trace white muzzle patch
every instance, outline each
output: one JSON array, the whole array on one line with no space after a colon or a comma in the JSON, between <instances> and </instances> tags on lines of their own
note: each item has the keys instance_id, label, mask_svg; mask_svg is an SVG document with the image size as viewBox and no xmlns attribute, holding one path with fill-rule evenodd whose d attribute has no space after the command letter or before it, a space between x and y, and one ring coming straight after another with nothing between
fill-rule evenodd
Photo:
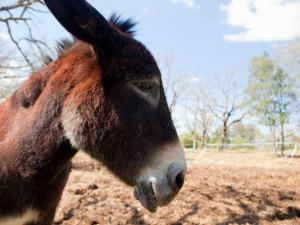
<instances>
[{"instance_id":1,"label":"white muzzle patch","mask_svg":"<svg viewBox=\"0 0 300 225\"><path fill-rule=\"evenodd\" d=\"M143 169L139 178L137 184L134 189L134 195L136 199L140 201L143 206L151 212L155 212L157 209L157 207L161 207L166 205L170 203L177 194L182 187L184 178L186 173L186 161L184 152L182 147L179 141L178 142L170 144L163 146L161 150L156 153L149 166Z\"/></svg>"}]
</instances>

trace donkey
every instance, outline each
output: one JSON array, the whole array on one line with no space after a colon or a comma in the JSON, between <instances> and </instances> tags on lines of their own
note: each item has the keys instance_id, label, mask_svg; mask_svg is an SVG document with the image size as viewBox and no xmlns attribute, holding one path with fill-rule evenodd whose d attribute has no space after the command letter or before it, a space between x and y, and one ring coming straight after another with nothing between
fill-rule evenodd
<instances>
[{"instance_id":1,"label":"donkey","mask_svg":"<svg viewBox=\"0 0 300 225\"><path fill-rule=\"evenodd\" d=\"M70 161L79 150L83 150L106 166L110 171L125 183L133 187L134 196L149 212L155 212L157 208L169 204L183 186L186 170L185 156L172 121L166 100L159 69L155 60L149 51L133 37L134 21L121 19L115 15L108 21L85 0L45 0L46 5L57 19L75 38L74 43L65 43L58 59L50 62L43 68L33 74L13 95L0 105L0 225L52 225L56 209L67 181L70 170Z\"/></svg>"}]
</instances>

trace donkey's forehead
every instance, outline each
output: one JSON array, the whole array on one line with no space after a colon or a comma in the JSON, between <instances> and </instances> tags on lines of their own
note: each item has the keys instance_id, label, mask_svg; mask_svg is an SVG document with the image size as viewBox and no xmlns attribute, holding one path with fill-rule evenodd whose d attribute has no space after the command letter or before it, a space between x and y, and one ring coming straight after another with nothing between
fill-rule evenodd
<instances>
[{"instance_id":1,"label":"donkey's forehead","mask_svg":"<svg viewBox=\"0 0 300 225\"><path fill-rule=\"evenodd\" d=\"M122 61L117 64L113 66L115 66L115 74L121 75L124 79L128 80L135 79L150 79L156 77L156 78L160 78L161 76L160 71L156 63L154 62L146 62L142 60L123 59Z\"/></svg>"},{"instance_id":2,"label":"donkey's forehead","mask_svg":"<svg viewBox=\"0 0 300 225\"><path fill-rule=\"evenodd\" d=\"M123 78L130 79L147 78L147 79L155 77L160 77L160 71L154 58L150 52L140 43L136 41L124 47L121 53L114 62L113 69L117 70L116 73L119 73L126 77Z\"/></svg>"},{"instance_id":3,"label":"donkey's forehead","mask_svg":"<svg viewBox=\"0 0 300 225\"><path fill-rule=\"evenodd\" d=\"M129 40L127 40L127 43L123 48L121 52L122 57L124 57L128 59L137 60L146 62L155 63L155 59L154 58L148 49L141 43L133 38L129 37Z\"/></svg>"}]
</instances>

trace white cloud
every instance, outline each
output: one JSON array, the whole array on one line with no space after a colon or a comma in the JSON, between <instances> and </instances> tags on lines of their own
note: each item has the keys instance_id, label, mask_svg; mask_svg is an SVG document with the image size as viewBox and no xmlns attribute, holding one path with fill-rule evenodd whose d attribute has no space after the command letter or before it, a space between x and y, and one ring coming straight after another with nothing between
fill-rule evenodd
<instances>
[{"instance_id":1,"label":"white cloud","mask_svg":"<svg viewBox=\"0 0 300 225\"><path fill-rule=\"evenodd\" d=\"M233 27L238 27L244 29L242 32L234 34L227 34L224 38L229 41L243 41L247 42L270 41L285 41L292 40L300 36L300 0L232 0L226 5L222 4L220 7L221 11L228 13L226 23Z\"/></svg>"},{"instance_id":2,"label":"white cloud","mask_svg":"<svg viewBox=\"0 0 300 225\"><path fill-rule=\"evenodd\" d=\"M199 9L200 7L199 3L198 5L195 0L172 0L170 1L174 4L180 3L183 4L188 7L191 8Z\"/></svg>"}]
</instances>

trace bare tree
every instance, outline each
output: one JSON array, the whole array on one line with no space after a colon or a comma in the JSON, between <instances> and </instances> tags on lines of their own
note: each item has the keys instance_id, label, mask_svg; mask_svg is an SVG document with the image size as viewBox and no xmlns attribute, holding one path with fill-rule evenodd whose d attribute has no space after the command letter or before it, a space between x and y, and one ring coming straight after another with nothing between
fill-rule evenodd
<instances>
[{"instance_id":1,"label":"bare tree","mask_svg":"<svg viewBox=\"0 0 300 225\"><path fill-rule=\"evenodd\" d=\"M8 43L2 39L0 37L0 102L2 98L3 99L12 92L17 85L19 80L22 76L18 76L14 73L17 67L17 66L11 63L14 62L10 59L10 55L12 55L12 51L8 48ZM22 67L18 68L21 69L21 68Z\"/></svg>"},{"instance_id":2,"label":"bare tree","mask_svg":"<svg viewBox=\"0 0 300 225\"><path fill-rule=\"evenodd\" d=\"M216 82L215 86L216 90L209 93L205 92L206 98L209 102L208 106L211 112L215 117L217 119L222 123L222 135L221 144L220 150L223 150L225 144L228 143L229 130L234 124L239 123L244 119L245 113L241 112L242 101L243 93L238 85L235 74L231 72L221 78L220 77L216 78Z\"/></svg>"},{"instance_id":3,"label":"bare tree","mask_svg":"<svg viewBox=\"0 0 300 225\"><path fill-rule=\"evenodd\" d=\"M41 39L36 36L33 31L34 25L32 18L38 14L47 13L44 9L44 4L42 0L10 0L0 4L0 27L7 31L4 33L0 33L0 101L10 94L18 85L24 76L26 74L42 65L42 61L41 58L52 53L47 44ZM25 31L22 34L19 30Z\"/></svg>"},{"instance_id":4,"label":"bare tree","mask_svg":"<svg viewBox=\"0 0 300 225\"><path fill-rule=\"evenodd\" d=\"M184 74L178 73L175 68L175 64L176 60L173 54L167 54L163 59L161 62L161 68L163 75L163 79L164 87L167 99L171 113L173 113L176 107L184 97L186 93L187 87L187 83L188 77Z\"/></svg>"},{"instance_id":5,"label":"bare tree","mask_svg":"<svg viewBox=\"0 0 300 225\"><path fill-rule=\"evenodd\" d=\"M10 49L9 51L8 48L7 44L1 37L0 40L0 79L3 79L10 78L10 77L8 73L9 69L11 69L12 68L11 61L9 56L11 53Z\"/></svg>"},{"instance_id":6,"label":"bare tree","mask_svg":"<svg viewBox=\"0 0 300 225\"><path fill-rule=\"evenodd\" d=\"M193 96L192 101L189 106L186 107L186 116L185 114L186 125L189 132L192 136L195 143L196 139L201 141L201 148L205 147L209 140L209 134L213 121L213 117L210 111L210 109L206 100L205 96L203 96L202 91L197 91L199 92L197 94ZM198 89L202 90L202 88Z\"/></svg>"},{"instance_id":7,"label":"bare tree","mask_svg":"<svg viewBox=\"0 0 300 225\"><path fill-rule=\"evenodd\" d=\"M18 66L8 64L9 60L4 61L7 63L2 63L0 66L5 69L18 69L26 67L30 67L30 70L34 70L38 64L36 62L36 58L40 59L42 57L47 53L51 52L47 44L42 40L36 37L35 36L32 31L33 26L31 17L35 13L47 13L43 9L44 4L42 0L17 0L12 3L5 5L0 4L0 27L4 27L6 29L6 33L8 40L12 43L20 57L21 61ZM26 32L25 32L24 36L18 36L15 31L20 27L25 28ZM26 50L26 48L30 49L30 54ZM16 57L13 58L16 59Z\"/></svg>"}]
</instances>

